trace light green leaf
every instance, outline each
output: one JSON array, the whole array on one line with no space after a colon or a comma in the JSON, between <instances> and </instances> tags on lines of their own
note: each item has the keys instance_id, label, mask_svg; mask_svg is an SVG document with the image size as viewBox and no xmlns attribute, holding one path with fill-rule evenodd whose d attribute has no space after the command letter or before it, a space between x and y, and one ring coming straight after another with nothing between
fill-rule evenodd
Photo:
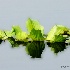
<instances>
[{"instance_id":1,"label":"light green leaf","mask_svg":"<svg viewBox=\"0 0 70 70\"><path fill-rule=\"evenodd\" d=\"M32 32L30 31L34 28L36 30L41 30L42 35L44 32L44 27L40 25L38 21L34 20L33 20L29 18L26 22L26 26L29 32Z\"/></svg>"},{"instance_id":2,"label":"light green leaf","mask_svg":"<svg viewBox=\"0 0 70 70\"><path fill-rule=\"evenodd\" d=\"M28 36L26 32L20 32L16 34L16 40L21 41L26 41L26 39Z\"/></svg>"},{"instance_id":3,"label":"light green leaf","mask_svg":"<svg viewBox=\"0 0 70 70\"><path fill-rule=\"evenodd\" d=\"M22 32L22 29L18 26L13 26L11 32L14 32L16 35L18 32Z\"/></svg>"},{"instance_id":4,"label":"light green leaf","mask_svg":"<svg viewBox=\"0 0 70 70\"><path fill-rule=\"evenodd\" d=\"M8 38L9 37L13 37L14 36L14 32L8 31L4 31L5 36L3 38L4 40Z\"/></svg>"},{"instance_id":5,"label":"light green leaf","mask_svg":"<svg viewBox=\"0 0 70 70\"><path fill-rule=\"evenodd\" d=\"M62 41L63 43L64 39L65 39L69 36L65 37L62 35L67 35L67 32L70 30L64 26L60 25L55 25L50 31L47 36L46 40L52 42L61 42Z\"/></svg>"},{"instance_id":6,"label":"light green leaf","mask_svg":"<svg viewBox=\"0 0 70 70\"><path fill-rule=\"evenodd\" d=\"M14 32L15 33L14 38L18 41L26 41L27 36L28 37L27 33L22 31L22 29L18 26L13 26L12 30L12 34Z\"/></svg>"},{"instance_id":7,"label":"light green leaf","mask_svg":"<svg viewBox=\"0 0 70 70\"><path fill-rule=\"evenodd\" d=\"M6 36L5 35L4 31L0 30L0 39L1 39L4 40L2 39Z\"/></svg>"}]
</instances>

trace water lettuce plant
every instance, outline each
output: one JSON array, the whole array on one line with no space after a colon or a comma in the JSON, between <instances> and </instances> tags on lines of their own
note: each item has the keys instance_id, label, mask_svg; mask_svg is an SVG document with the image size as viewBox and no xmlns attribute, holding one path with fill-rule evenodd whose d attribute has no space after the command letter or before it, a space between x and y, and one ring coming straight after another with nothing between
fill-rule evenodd
<instances>
[{"instance_id":1,"label":"water lettuce plant","mask_svg":"<svg viewBox=\"0 0 70 70\"><path fill-rule=\"evenodd\" d=\"M67 48L66 45L68 45L70 42L70 29L62 25L54 25L51 29L47 34L44 34L44 27L41 25L40 25L39 21L31 19L32 18L28 18L26 22L26 26L28 33L24 31L19 27L21 26L12 26L12 29L9 31L4 30L0 30L0 44L4 41L5 43L5 40L8 40L10 43L13 49L15 47L19 47L19 45L21 45L27 47L25 49L28 55L29 55L33 58L41 58L41 55L43 51L45 48L45 41L47 43L48 47L50 47L53 52L54 50L54 53L57 53L62 51Z\"/></svg>"}]
</instances>

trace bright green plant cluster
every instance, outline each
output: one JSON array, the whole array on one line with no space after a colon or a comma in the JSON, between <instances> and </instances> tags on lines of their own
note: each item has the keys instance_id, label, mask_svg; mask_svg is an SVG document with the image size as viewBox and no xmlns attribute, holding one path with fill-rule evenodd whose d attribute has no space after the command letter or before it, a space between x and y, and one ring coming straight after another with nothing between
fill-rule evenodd
<instances>
[{"instance_id":1,"label":"bright green plant cluster","mask_svg":"<svg viewBox=\"0 0 70 70\"><path fill-rule=\"evenodd\" d=\"M28 18L28 20L26 22L26 27L28 31L28 33L24 32L19 26L12 26L12 30L10 31L0 30L0 43L3 41L7 40L11 43L12 47L17 47L21 44L24 46L26 46L26 50L28 54L34 58L37 57L35 58L41 57L42 51L43 51L45 47L45 44L44 44L46 40L48 46L51 46L51 49L55 52L53 53L58 53L58 52L63 50L66 48L61 46L66 44L64 43L69 43L70 41L69 39L70 35L70 29L62 25L58 25L52 26L54 27L50 30L51 31L47 33L49 34L44 34L44 27L41 25L40 24L38 21ZM56 44L56 48L55 46ZM62 45L59 45L60 44Z\"/></svg>"}]
</instances>

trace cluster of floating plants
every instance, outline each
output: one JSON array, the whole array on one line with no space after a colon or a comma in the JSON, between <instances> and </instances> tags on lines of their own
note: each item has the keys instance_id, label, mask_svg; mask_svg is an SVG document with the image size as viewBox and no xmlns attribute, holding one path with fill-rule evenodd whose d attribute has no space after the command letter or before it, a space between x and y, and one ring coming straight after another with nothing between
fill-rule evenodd
<instances>
[{"instance_id":1,"label":"cluster of floating plants","mask_svg":"<svg viewBox=\"0 0 70 70\"><path fill-rule=\"evenodd\" d=\"M28 20L26 22L26 27L28 31L28 33L24 32L19 26L12 26L12 30L8 31L4 30L0 30L0 44L4 41L5 42L7 40L10 42L13 48L15 47L19 47L19 45L25 46L25 51L26 49L27 54L31 56L31 58L41 58L41 55L43 51L45 48L45 44L49 45L47 46L50 47L53 52L57 54L57 53L62 51L67 48L66 45L69 45L70 41L69 37L70 39L70 29L62 25L57 25L53 26L51 30L49 30L51 31L47 33L49 34L44 34L44 27L41 25L40 24L38 21L28 18Z\"/></svg>"}]
</instances>

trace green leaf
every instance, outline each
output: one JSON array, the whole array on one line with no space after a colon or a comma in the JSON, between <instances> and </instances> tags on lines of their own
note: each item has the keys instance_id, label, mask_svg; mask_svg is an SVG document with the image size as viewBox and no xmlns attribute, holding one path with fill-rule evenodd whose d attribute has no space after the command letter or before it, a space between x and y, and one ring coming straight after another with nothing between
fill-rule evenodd
<instances>
[{"instance_id":1,"label":"green leaf","mask_svg":"<svg viewBox=\"0 0 70 70\"><path fill-rule=\"evenodd\" d=\"M4 40L3 37L4 39L5 35L4 31L0 30L0 40Z\"/></svg>"},{"instance_id":2,"label":"green leaf","mask_svg":"<svg viewBox=\"0 0 70 70\"><path fill-rule=\"evenodd\" d=\"M42 35L44 32L44 27L40 25L38 21L30 19L29 17L28 20L26 22L26 26L29 32L31 32L32 29L39 30L41 30Z\"/></svg>"},{"instance_id":3,"label":"green leaf","mask_svg":"<svg viewBox=\"0 0 70 70\"><path fill-rule=\"evenodd\" d=\"M18 26L13 26L12 28L12 32L11 30L12 34L14 32L16 35L18 32L22 32L22 29Z\"/></svg>"},{"instance_id":4,"label":"green leaf","mask_svg":"<svg viewBox=\"0 0 70 70\"><path fill-rule=\"evenodd\" d=\"M69 31L67 33L70 37L70 28Z\"/></svg>"},{"instance_id":5,"label":"green leaf","mask_svg":"<svg viewBox=\"0 0 70 70\"><path fill-rule=\"evenodd\" d=\"M54 41L57 42L65 42L67 37L63 37L63 35L55 35Z\"/></svg>"},{"instance_id":6,"label":"green leaf","mask_svg":"<svg viewBox=\"0 0 70 70\"><path fill-rule=\"evenodd\" d=\"M21 41L27 41L28 36L26 32L18 32L16 35L16 40Z\"/></svg>"},{"instance_id":7,"label":"green leaf","mask_svg":"<svg viewBox=\"0 0 70 70\"><path fill-rule=\"evenodd\" d=\"M32 29L30 33L30 38L35 41L43 41L44 39L44 37L42 35L41 30L38 30Z\"/></svg>"},{"instance_id":8,"label":"green leaf","mask_svg":"<svg viewBox=\"0 0 70 70\"><path fill-rule=\"evenodd\" d=\"M65 41L65 40L68 36L67 32L70 30L64 26L60 25L55 25L48 34L46 38L47 41L54 42L61 42ZM65 38L64 35L67 35Z\"/></svg>"},{"instance_id":9,"label":"green leaf","mask_svg":"<svg viewBox=\"0 0 70 70\"><path fill-rule=\"evenodd\" d=\"M14 36L14 32L8 31L4 31L5 37L4 35L3 40L5 40L9 37L13 37Z\"/></svg>"},{"instance_id":10,"label":"green leaf","mask_svg":"<svg viewBox=\"0 0 70 70\"><path fill-rule=\"evenodd\" d=\"M14 38L18 41L27 41L28 34L27 33L22 31L19 26L13 26L12 32L14 32L15 33Z\"/></svg>"}]
</instances>

